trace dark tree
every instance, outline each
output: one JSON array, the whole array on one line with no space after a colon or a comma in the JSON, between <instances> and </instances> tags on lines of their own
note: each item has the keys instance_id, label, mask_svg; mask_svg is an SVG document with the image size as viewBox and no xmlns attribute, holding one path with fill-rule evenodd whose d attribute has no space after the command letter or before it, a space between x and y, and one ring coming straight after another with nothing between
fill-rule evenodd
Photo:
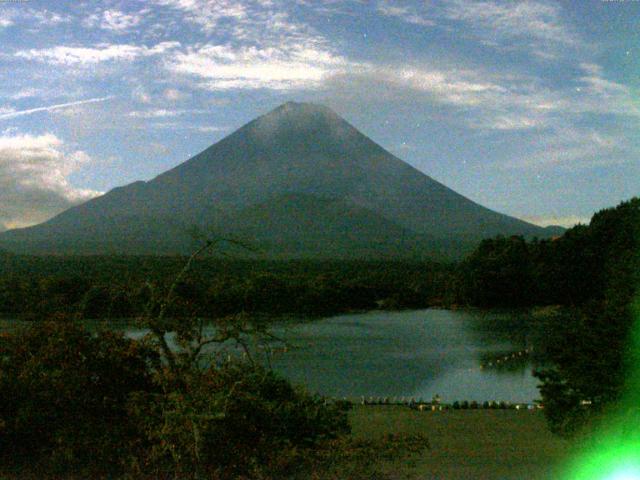
<instances>
[{"instance_id":1,"label":"dark tree","mask_svg":"<svg viewBox=\"0 0 640 480\"><path fill-rule=\"evenodd\" d=\"M576 296L571 299L582 298L582 302L549 323L547 341L547 355L551 366L535 373L542 381L540 390L551 429L560 434L573 434L589 419L620 399L630 372L637 367L638 355L631 344L635 317L633 307L634 299L640 292L640 199L636 198L617 207L597 213L589 226L581 229L567 240L571 246L576 244L575 234L582 237L577 242L584 246L585 258L579 259L580 265L571 269L571 263L564 263L570 269L567 277L585 289L580 292L572 289Z\"/></svg>"}]
</instances>

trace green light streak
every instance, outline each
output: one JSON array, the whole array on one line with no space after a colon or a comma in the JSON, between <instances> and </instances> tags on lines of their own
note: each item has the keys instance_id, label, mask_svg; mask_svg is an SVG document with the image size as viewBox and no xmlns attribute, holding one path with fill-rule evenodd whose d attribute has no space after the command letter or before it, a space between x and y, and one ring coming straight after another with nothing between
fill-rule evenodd
<instances>
[{"instance_id":1,"label":"green light streak","mask_svg":"<svg viewBox=\"0 0 640 480\"><path fill-rule=\"evenodd\" d=\"M602 425L585 443L580 455L570 463L563 478L567 480L640 480L640 296L637 296L632 309L634 317L634 324L631 334L628 353L633 368L627 375L627 381L622 399L616 409L603 420Z\"/></svg>"}]
</instances>

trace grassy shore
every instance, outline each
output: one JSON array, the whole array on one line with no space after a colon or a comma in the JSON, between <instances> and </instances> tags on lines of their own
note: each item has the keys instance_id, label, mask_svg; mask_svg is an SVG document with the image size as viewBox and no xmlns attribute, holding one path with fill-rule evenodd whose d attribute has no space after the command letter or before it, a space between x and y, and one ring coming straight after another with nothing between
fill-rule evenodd
<instances>
[{"instance_id":1,"label":"grassy shore","mask_svg":"<svg viewBox=\"0 0 640 480\"><path fill-rule=\"evenodd\" d=\"M384 466L393 478L437 479L448 480L541 480L558 479L558 467L568 455L570 443L553 435L547 429L542 411L490 410L452 410L437 412L420 412L399 406L356 406L351 413L353 433L357 438L370 439L391 433L422 434L427 436L431 448L419 456L411 460Z\"/></svg>"}]
</instances>

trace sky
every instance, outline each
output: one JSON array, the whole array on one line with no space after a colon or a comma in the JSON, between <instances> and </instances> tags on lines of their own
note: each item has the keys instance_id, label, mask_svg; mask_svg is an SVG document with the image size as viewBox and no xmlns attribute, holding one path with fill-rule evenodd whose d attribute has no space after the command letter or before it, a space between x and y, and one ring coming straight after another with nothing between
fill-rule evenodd
<instances>
[{"instance_id":1,"label":"sky","mask_svg":"<svg viewBox=\"0 0 640 480\"><path fill-rule=\"evenodd\" d=\"M393 1L377 0L182 0L76 1L0 0L0 230L35 224L117 186L150 179L210 146L252 119L289 100L325 104L386 149L428 175L482 205L541 225L585 223L594 212L640 194L640 1L562 0L551 1L445 0Z\"/></svg>"}]
</instances>

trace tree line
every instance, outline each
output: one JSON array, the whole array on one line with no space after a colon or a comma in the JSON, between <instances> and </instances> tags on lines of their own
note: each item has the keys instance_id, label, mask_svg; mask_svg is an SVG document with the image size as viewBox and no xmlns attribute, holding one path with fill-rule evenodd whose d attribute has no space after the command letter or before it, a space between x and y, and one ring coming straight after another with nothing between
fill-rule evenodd
<instances>
[{"instance_id":1,"label":"tree line","mask_svg":"<svg viewBox=\"0 0 640 480\"><path fill-rule=\"evenodd\" d=\"M192 274L177 285L174 309L200 317L213 318L243 312L256 314L314 316L380 308L423 308L443 304L454 267L448 265L393 262L267 262L225 261L207 258L194 263ZM142 314L152 290L165 288L185 258L139 257L38 258L17 256L6 259L0 270L0 316L35 320L59 313L86 319L115 319L134 318Z\"/></svg>"}]
</instances>

